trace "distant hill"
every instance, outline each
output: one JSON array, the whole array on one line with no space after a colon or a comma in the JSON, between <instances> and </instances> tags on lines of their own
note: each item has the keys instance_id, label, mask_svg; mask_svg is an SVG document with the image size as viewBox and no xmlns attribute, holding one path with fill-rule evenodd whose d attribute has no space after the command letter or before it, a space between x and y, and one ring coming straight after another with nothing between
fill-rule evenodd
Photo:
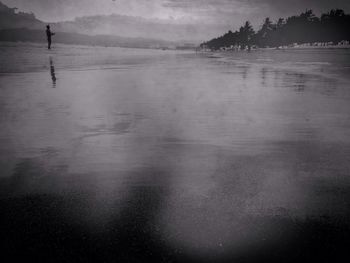
<instances>
[{"instance_id":1,"label":"distant hill","mask_svg":"<svg viewBox=\"0 0 350 263\"><path fill-rule=\"evenodd\" d=\"M112 46L139 48L169 48L173 49L177 47L191 47L191 45L185 45L185 42L168 41L163 39L154 38L150 35L144 32L148 28L153 27L153 32L164 31L164 25L157 28L155 24L147 23L145 19L121 16L119 15L112 15L110 16L99 16L78 18L74 21L55 23L52 24L52 29L56 34L54 37L54 43L89 45ZM30 14L21 12L17 12L17 8L11 8L0 2L0 41L19 41L46 42L45 27L46 23L37 19L34 14ZM118 27L114 27L113 24L118 24ZM131 33L130 28L135 28ZM118 31L122 36L116 34Z\"/></svg>"},{"instance_id":2,"label":"distant hill","mask_svg":"<svg viewBox=\"0 0 350 263\"><path fill-rule=\"evenodd\" d=\"M1 29L24 28L22 27L33 29L41 29L43 28L45 24L41 21L37 19L36 18L34 14L30 14L22 12L16 12L17 8L10 8L0 2L0 29Z\"/></svg>"},{"instance_id":3,"label":"distant hill","mask_svg":"<svg viewBox=\"0 0 350 263\"><path fill-rule=\"evenodd\" d=\"M53 28L57 31L72 32L93 35L99 34L112 35L116 35L126 37L132 37L139 36L137 37L159 39L169 41L174 41L183 43L188 42L194 42L186 40L189 35L192 39L196 39L199 44L203 39L203 32L208 32L210 36L211 31L218 32L210 26L208 25L170 23L168 20L152 19L147 19L139 17L130 16L115 14L111 15L102 15L79 17L72 21L61 22L53 24Z\"/></svg>"}]
</instances>

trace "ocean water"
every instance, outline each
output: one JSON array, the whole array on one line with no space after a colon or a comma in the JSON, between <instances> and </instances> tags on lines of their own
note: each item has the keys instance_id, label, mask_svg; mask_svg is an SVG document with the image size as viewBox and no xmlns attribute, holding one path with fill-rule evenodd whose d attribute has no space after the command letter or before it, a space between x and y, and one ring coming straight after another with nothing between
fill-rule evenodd
<instances>
[{"instance_id":1,"label":"ocean water","mask_svg":"<svg viewBox=\"0 0 350 263\"><path fill-rule=\"evenodd\" d=\"M293 261L303 258L310 259L336 260L345 253L345 243L349 241L350 185L350 49L328 49L263 50L251 52L209 53L57 45L50 52L38 44L0 43L0 201L2 248L13 257L23 259L33 258L38 261L77 262L97 261L102 262L142 262L146 260L170 262L198 261L257 262L264 260Z\"/></svg>"}]
</instances>

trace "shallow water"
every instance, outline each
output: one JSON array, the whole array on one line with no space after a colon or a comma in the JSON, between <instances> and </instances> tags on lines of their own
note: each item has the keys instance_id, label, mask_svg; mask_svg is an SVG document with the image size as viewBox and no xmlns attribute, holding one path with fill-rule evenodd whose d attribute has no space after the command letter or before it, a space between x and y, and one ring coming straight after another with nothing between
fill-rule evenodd
<instances>
[{"instance_id":1,"label":"shallow water","mask_svg":"<svg viewBox=\"0 0 350 263\"><path fill-rule=\"evenodd\" d=\"M259 261L263 258L296 260L305 257L315 258L315 254L333 260L343 252L342 244L349 239L350 181L350 50L274 50L245 53L201 53L73 46L59 45L49 52L39 45L2 43L0 51L0 197L5 248L11 252L21 250L19 257L72 262L92 260L109 262L119 259L126 261L204 261Z\"/></svg>"}]
</instances>

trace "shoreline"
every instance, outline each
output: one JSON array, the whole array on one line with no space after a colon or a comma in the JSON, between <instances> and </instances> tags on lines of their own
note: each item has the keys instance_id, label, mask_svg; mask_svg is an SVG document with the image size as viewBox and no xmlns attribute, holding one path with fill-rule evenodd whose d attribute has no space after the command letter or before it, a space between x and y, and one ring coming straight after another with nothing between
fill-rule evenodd
<instances>
[{"instance_id":1,"label":"shoreline","mask_svg":"<svg viewBox=\"0 0 350 263\"><path fill-rule=\"evenodd\" d=\"M232 51L233 52L249 52L261 50L290 50L313 49L317 50L318 49L350 49L350 44L348 45L337 45L319 46L305 45L301 44L303 45L293 46L267 47L263 48L257 47L258 48L253 48L249 51L246 49L237 49L229 48L225 49L224 47L221 49L216 50L204 49L200 49L197 51L202 52L228 52Z\"/></svg>"}]
</instances>

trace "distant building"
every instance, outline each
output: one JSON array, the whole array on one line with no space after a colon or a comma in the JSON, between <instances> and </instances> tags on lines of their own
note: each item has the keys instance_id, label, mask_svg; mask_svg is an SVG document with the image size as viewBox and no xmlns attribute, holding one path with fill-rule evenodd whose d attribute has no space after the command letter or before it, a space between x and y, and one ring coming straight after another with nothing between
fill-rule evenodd
<instances>
[{"instance_id":1,"label":"distant building","mask_svg":"<svg viewBox=\"0 0 350 263\"><path fill-rule=\"evenodd\" d=\"M347 40L343 40L339 42L338 45L343 45L341 46L349 45L350 43L350 41Z\"/></svg>"},{"instance_id":2,"label":"distant building","mask_svg":"<svg viewBox=\"0 0 350 263\"><path fill-rule=\"evenodd\" d=\"M10 8L2 3L0 1L0 14L16 14L16 10L19 8Z\"/></svg>"}]
</instances>

